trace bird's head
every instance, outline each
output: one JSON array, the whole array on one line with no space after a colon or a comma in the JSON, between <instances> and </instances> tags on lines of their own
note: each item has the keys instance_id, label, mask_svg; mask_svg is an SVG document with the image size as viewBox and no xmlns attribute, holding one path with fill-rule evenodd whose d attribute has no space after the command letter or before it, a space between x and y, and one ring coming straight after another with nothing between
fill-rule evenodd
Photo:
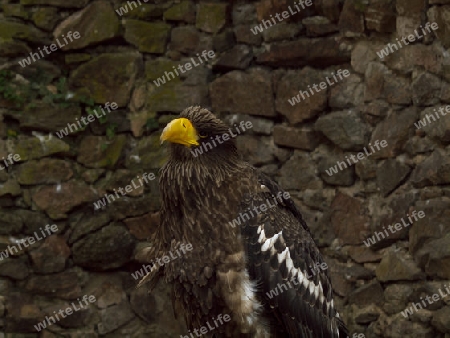
<instances>
[{"instance_id":1,"label":"bird's head","mask_svg":"<svg viewBox=\"0 0 450 338\"><path fill-rule=\"evenodd\" d=\"M200 153L195 151L196 148L206 150L204 153L212 154L225 151L236 151L235 143L233 138L230 134L230 127L208 110L197 106L193 106L182 111L179 118L173 120L167 124L162 133L160 138L161 142L167 141L173 143L173 149L180 153L197 157ZM208 145L203 144L208 142Z\"/></svg>"}]
</instances>

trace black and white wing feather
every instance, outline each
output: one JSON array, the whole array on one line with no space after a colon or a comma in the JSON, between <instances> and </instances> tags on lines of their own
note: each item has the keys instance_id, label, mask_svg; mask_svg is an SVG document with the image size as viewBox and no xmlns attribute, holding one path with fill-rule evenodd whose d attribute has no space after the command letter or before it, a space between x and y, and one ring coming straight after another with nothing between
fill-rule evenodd
<instances>
[{"instance_id":1,"label":"black and white wing feather","mask_svg":"<svg viewBox=\"0 0 450 338\"><path fill-rule=\"evenodd\" d=\"M251 279L255 281L258 291L258 297L263 304L267 319L277 337L332 338L346 338L348 333L334 306L332 289L328 271L311 267L321 265L324 261L310 234L309 230L300 213L291 199L285 200L281 198L274 200L283 190L269 178L259 174L259 182L261 186L261 192L245 199L243 210L251 210L264 204L268 209L251 218L241 226L241 232L244 238L248 271Z\"/></svg>"}]
</instances>

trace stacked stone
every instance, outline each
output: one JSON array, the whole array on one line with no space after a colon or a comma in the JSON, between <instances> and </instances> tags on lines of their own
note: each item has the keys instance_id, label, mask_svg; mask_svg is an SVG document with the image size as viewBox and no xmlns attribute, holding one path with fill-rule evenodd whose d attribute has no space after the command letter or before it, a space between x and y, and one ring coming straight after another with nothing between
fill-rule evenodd
<instances>
[{"instance_id":1,"label":"stacked stone","mask_svg":"<svg viewBox=\"0 0 450 338\"><path fill-rule=\"evenodd\" d=\"M352 334L361 333L368 337L447 337L450 333L450 297L443 297L406 317L401 312L413 304L442 291L450 282L450 117L434 113L450 104L450 0L315 0L301 11L255 34L255 27L296 5L293 0L221 1L20 0L0 0L0 72L7 70L16 74L11 83L0 83L0 158L17 153L21 160L0 172L0 253L49 224L56 224L59 231L8 257L0 256L0 332L9 337L177 337L187 331L182 321L173 319L167 286L162 284L149 296L145 289L134 289L137 282L131 274L140 269L139 252L153 243L149 240L159 223L159 196L157 179L96 211L92 203L128 184L139 174L159 171L167 157L166 148L159 145L159 132L171 118L190 105L205 106L229 122L251 121L254 127L236 139L243 157L279 182L291 195L304 214L315 238L324 253L338 301L337 305ZM67 101L86 95L99 105L115 101L119 108L107 115L106 122L97 121L60 139L55 133L87 115L84 104L64 106L35 99L18 107L6 94L12 87L20 97L40 70L51 80L41 85L56 94L60 77L68 76ZM95 295L96 302L37 333L36 325L84 295ZM81 37L23 68L18 62L70 32L79 32ZM290 99L343 69L351 75L292 106ZM382 140L388 145L330 176L330 168ZM424 211L425 217L386 235L387 229L415 211ZM213 51L215 56L185 72L174 73L180 66L197 59L205 51ZM422 34L426 23L437 23L438 29ZM403 37L424 35L408 44L401 42ZM366 239L383 232L371 246ZM116 125L112 136L107 130L110 124ZM431 121L418 129L418 122Z\"/></svg>"}]
</instances>

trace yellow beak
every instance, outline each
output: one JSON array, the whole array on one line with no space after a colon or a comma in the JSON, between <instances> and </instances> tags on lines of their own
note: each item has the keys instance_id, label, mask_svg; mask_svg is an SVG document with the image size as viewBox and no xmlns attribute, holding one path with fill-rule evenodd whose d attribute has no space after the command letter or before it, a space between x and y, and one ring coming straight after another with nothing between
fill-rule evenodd
<instances>
[{"instance_id":1,"label":"yellow beak","mask_svg":"<svg viewBox=\"0 0 450 338\"><path fill-rule=\"evenodd\" d=\"M190 121L185 118L179 118L173 120L167 124L162 133L160 139L162 144L165 140L174 143L178 143L190 147L193 145L199 145L198 141L199 137L197 132Z\"/></svg>"}]
</instances>

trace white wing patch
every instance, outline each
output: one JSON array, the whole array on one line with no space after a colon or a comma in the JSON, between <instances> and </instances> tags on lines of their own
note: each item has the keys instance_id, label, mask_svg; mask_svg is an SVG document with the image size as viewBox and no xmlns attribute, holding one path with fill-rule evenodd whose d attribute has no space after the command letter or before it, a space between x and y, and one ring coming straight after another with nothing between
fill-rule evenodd
<instances>
[{"instance_id":1,"label":"white wing patch","mask_svg":"<svg viewBox=\"0 0 450 338\"><path fill-rule=\"evenodd\" d=\"M303 288L307 289L313 295L315 300L319 300L321 305L326 304L327 311L330 311L334 309L334 304L333 300L327 302L326 296L324 292L322 283L319 281L318 285L315 285L314 281L308 279L307 273L303 272L300 268L296 268L290 254L289 247L286 246L282 252L278 253L273 246L278 239L284 242L282 231L267 239L264 229L264 225L260 225L256 231L259 235L258 242L261 246L261 251L265 252L270 249L272 255L277 255L278 264L282 264L285 260L288 272L288 276L290 276L291 280L297 279L299 285L303 285ZM337 318L339 316L336 312Z\"/></svg>"}]
</instances>

